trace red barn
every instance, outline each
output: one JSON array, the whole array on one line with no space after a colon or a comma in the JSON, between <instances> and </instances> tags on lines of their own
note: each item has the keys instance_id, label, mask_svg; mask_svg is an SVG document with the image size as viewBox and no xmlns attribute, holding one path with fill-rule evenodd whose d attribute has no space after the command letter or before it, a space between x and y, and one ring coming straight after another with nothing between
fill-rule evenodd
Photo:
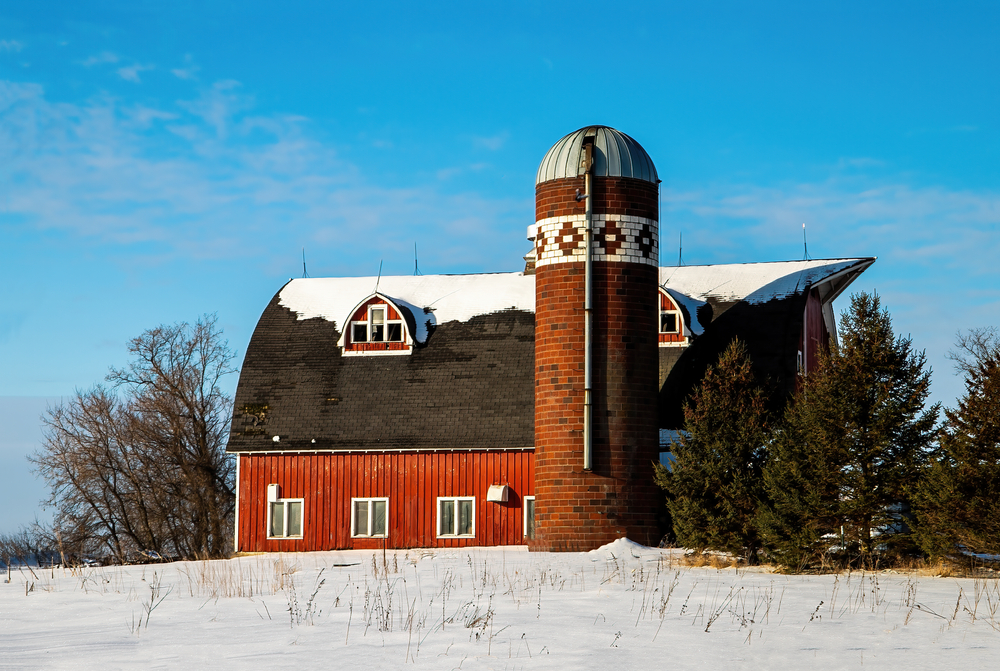
<instances>
[{"instance_id":1,"label":"red barn","mask_svg":"<svg viewBox=\"0 0 1000 671\"><path fill-rule=\"evenodd\" d=\"M358 548L528 544L535 549L591 549L623 535L651 545L658 540L657 512L661 496L653 485L650 463L660 457L660 431L679 428L682 401L734 336L746 342L755 364L788 392L836 332L831 303L874 258L684 267L658 267L658 179L651 159L635 140L613 129L597 126L566 135L545 155L536 178L536 221L527 232L534 245L524 272L468 275L302 279L288 282L266 307L250 341L239 381L228 451L238 456L236 551L293 551Z\"/></svg>"}]
</instances>

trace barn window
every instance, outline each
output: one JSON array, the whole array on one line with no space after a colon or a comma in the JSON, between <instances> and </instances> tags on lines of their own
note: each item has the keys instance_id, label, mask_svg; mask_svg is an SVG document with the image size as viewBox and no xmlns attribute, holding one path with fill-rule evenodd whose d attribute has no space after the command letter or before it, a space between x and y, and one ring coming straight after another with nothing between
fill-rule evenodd
<instances>
[{"instance_id":1,"label":"barn window","mask_svg":"<svg viewBox=\"0 0 1000 671\"><path fill-rule=\"evenodd\" d=\"M524 523L523 527L524 531L524 536L529 539L534 539L535 535L535 496L523 496L524 506Z\"/></svg>"},{"instance_id":2,"label":"barn window","mask_svg":"<svg viewBox=\"0 0 1000 671\"><path fill-rule=\"evenodd\" d=\"M279 499L269 503L268 518L268 538L302 538L303 520L303 499Z\"/></svg>"},{"instance_id":3,"label":"barn window","mask_svg":"<svg viewBox=\"0 0 1000 671\"><path fill-rule=\"evenodd\" d=\"M379 304L368 307L365 321L352 321L351 331L353 343L376 343L403 342L403 319L389 319L386 304Z\"/></svg>"},{"instance_id":4,"label":"barn window","mask_svg":"<svg viewBox=\"0 0 1000 671\"><path fill-rule=\"evenodd\" d=\"M352 516L351 535L358 538L369 537L383 538L387 536L388 498L367 498L365 499L352 499Z\"/></svg>"},{"instance_id":5,"label":"barn window","mask_svg":"<svg viewBox=\"0 0 1000 671\"><path fill-rule=\"evenodd\" d=\"M474 497L450 497L448 498L438 498L438 512L437 533L438 537L469 537L474 536Z\"/></svg>"},{"instance_id":6,"label":"barn window","mask_svg":"<svg viewBox=\"0 0 1000 671\"><path fill-rule=\"evenodd\" d=\"M680 323L679 312L675 310L661 309L660 316L660 325L659 332L666 334L674 334L679 332L679 327Z\"/></svg>"},{"instance_id":7,"label":"barn window","mask_svg":"<svg viewBox=\"0 0 1000 671\"><path fill-rule=\"evenodd\" d=\"M345 320L345 326L337 343L344 356L407 355L412 354L414 343L410 330L415 326L412 320L412 306L378 293L369 296L355 306Z\"/></svg>"},{"instance_id":8,"label":"barn window","mask_svg":"<svg viewBox=\"0 0 1000 671\"><path fill-rule=\"evenodd\" d=\"M660 347L686 347L689 342L690 333L685 324L684 316L678 302L661 286L659 294L659 310L658 341Z\"/></svg>"}]
</instances>

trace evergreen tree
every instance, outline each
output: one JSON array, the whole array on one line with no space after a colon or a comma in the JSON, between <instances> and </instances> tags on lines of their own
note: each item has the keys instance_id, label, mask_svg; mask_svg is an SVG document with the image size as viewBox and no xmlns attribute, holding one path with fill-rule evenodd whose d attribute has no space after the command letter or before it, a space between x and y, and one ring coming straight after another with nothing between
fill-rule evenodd
<instances>
[{"instance_id":1,"label":"evergreen tree","mask_svg":"<svg viewBox=\"0 0 1000 671\"><path fill-rule=\"evenodd\" d=\"M772 504L760 513L759 526L769 550L780 562L797 567L818 560L834 546L839 544L852 558L870 562L877 545L903 550L909 533L904 515L925 463L937 420L938 405L925 408L931 380L924 353L913 352L911 339L894 335L889 314L882 308L878 296L863 293L852 297L851 307L842 317L842 344L821 357L820 365L802 384L773 443L771 458L764 480Z\"/></svg>"},{"instance_id":2,"label":"evergreen tree","mask_svg":"<svg viewBox=\"0 0 1000 671\"><path fill-rule=\"evenodd\" d=\"M954 554L959 547L972 552L994 554L1000 553L1000 337L995 329L978 329L959 337L959 350L951 355L965 375L965 392L956 409L946 411L946 425L940 436L938 449L916 495L917 536L922 549L934 558Z\"/></svg>"},{"instance_id":3,"label":"evergreen tree","mask_svg":"<svg viewBox=\"0 0 1000 671\"><path fill-rule=\"evenodd\" d=\"M699 387L685 406L685 433L673 447L674 464L671 472L657 465L657 481L667 492L668 506L678 544L698 550L710 549L731 552L755 564L760 543L753 519L762 493L762 473L765 460L768 423L767 397L755 379L746 346L735 340L721 356L716 365L708 369Z\"/></svg>"}]
</instances>

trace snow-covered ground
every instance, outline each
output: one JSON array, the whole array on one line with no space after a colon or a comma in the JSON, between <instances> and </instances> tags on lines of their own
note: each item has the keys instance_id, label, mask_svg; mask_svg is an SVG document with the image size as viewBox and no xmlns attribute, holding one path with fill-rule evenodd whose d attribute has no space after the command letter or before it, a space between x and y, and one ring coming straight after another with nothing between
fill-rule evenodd
<instances>
[{"instance_id":1,"label":"snow-covered ground","mask_svg":"<svg viewBox=\"0 0 1000 671\"><path fill-rule=\"evenodd\" d=\"M528 553L522 548L387 551L356 551L250 556L223 561L76 569L14 570L8 583L0 583L0 668L121 668L310 669L314 668L569 669L709 668L714 669L996 669L1000 663L1000 585L997 579L958 579L890 573L790 576L757 571L684 566L677 552L655 550L620 540L593 553Z\"/></svg>"}]
</instances>

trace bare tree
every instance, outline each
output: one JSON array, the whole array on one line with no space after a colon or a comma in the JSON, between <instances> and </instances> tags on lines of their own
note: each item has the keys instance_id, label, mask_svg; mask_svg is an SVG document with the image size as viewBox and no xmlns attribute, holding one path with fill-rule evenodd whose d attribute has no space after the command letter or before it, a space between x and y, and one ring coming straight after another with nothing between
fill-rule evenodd
<instances>
[{"instance_id":1,"label":"bare tree","mask_svg":"<svg viewBox=\"0 0 1000 671\"><path fill-rule=\"evenodd\" d=\"M219 387L222 377L233 372L234 355L216 325L215 316L205 316L192 326L184 323L150 329L129 343L130 363L122 369L112 368L106 379L109 385L98 385L49 410L44 420L46 427L44 446L29 458L52 491L47 503L56 509L54 531L61 546L73 552L111 554L123 561L135 551L154 551L161 554L187 557L226 554L234 509L234 463L225 451L232 401Z\"/></svg>"}]
</instances>

